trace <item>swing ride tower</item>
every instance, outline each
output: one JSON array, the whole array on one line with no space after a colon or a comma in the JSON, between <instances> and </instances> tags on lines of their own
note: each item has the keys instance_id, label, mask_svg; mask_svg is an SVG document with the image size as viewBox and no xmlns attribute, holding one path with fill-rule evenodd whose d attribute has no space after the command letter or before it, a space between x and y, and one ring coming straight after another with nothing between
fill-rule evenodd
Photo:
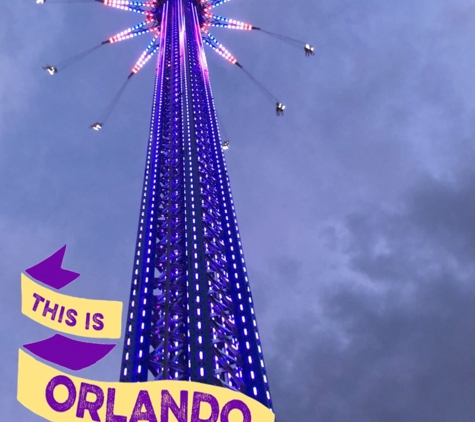
<instances>
[{"instance_id":1,"label":"swing ride tower","mask_svg":"<svg viewBox=\"0 0 475 422\"><path fill-rule=\"evenodd\" d=\"M204 48L205 43L232 63L240 66L235 59L206 29L210 26L225 26L237 29L253 29L248 25L212 15L209 10L227 0L157 0L146 2L115 0L103 0L106 5L145 14L147 21L117 36L122 38L145 32L153 32L153 39L133 70L131 76L156 52L157 60L151 119L129 302L127 314L120 380L124 382L137 382L151 380L186 380L221 386L239 391L271 408L271 397L238 225L217 120Z\"/></svg>"},{"instance_id":2,"label":"swing ride tower","mask_svg":"<svg viewBox=\"0 0 475 422\"><path fill-rule=\"evenodd\" d=\"M304 50L306 56L314 55L314 47L297 40L267 31L245 23L213 14L212 9L230 0L76 0L80 2L94 2L143 15L144 21L113 36L98 45L55 66L48 65L43 67L51 76L101 47L148 33L152 34L152 40L137 61L127 79L100 120L89 127L94 130L101 130L131 78L156 54L157 58L152 109L129 302L126 318L124 344L120 375L121 382L142 382L150 380L173 380L192 381L229 388L243 393L272 410L271 397L238 225L223 151L229 146L229 140L221 141L204 48L205 44L231 63L244 71L275 104L276 115L281 116L286 108L237 61L233 55L208 32L211 26L245 31L258 30ZM47 0L35 0L41 5Z\"/></svg>"}]
</instances>

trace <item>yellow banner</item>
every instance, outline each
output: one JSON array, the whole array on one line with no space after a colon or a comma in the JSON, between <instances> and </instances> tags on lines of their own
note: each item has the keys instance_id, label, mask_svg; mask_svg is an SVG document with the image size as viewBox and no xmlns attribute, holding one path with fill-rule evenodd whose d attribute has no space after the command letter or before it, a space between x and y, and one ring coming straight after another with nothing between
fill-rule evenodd
<instances>
[{"instance_id":1,"label":"yellow banner","mask_svg":"<svg viewBox=\"0 0 475 422\"><path fill-rule=\"evenodd\" d=\"M274 414L262 404L242 394L225 388L187 381L157 381L138 383L102 382L83 379L63 373L38 361L19 349L18 391L17 398L21 404L36 414L52 422L94 421L105 422L137 422L141 421L158 422L274 422Z\"/></svg>"},{"instance_id":2,"label":"yellow banner","mask_svg":"<svg viewBox=\"0 0 475 422\"><path fill-rule=\"evenodd\" d=\"M72 297L55 292L36 283L22 273L21 278L22 300L22 313L31 319L47 327L57 331L82 337L116 339L120 338L122 333L121 323L122 319L122 303L117 301L106 301Z\"/></svg>"}]
</instances>

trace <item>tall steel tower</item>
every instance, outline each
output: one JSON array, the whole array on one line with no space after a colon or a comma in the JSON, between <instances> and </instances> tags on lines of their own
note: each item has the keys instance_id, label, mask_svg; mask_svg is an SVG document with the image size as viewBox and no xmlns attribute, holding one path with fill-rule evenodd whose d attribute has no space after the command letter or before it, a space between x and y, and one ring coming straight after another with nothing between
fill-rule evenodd
<instances>
[{"instance_id":1,"label":"tall steel tower","mask_svg":"<svg viewBox=\"0 0 475 422\"><path fill-rule=\"evenodd\" d=\"M304 50L306 56L315 55L313 46L291 38L269 32L248 24L213 14L212 9L230 0L75 0L80 2L96 1L104 5L144 15L144 21L113 36L94 47L55 66L48 65L43 68L51 75L104 45L111 44L151 32L153 38L132 69L127 81L138 72L154 54L158 55L149 137L134 261L130 300L128 308L120 380L124 382L148 381L150 373L155 380L187 380L225 387L244 393L271 409L271 398L235 210L223 151L229 143L221 141L203 44L206 44L231 63L243 69L276 104L276 115L282 115L285 108L270 92L250 75L224 47L207 30L212 26L243 30L259 30ZM126 87L126 81L100 121L90 127L99 131Z\"/></svg>"},{"instance_id":2,"label":"tall steel tower","mask_svg":"<svg viewBox=\"0 0 475 422\"><path fill-rule=\"evenodd\" d=\"M103 0L104 4L145 14L147 21L118 36L127 37L135 33L154 32L154 38L130 75L135 73L155 51L158 55L151 120L133 270L132 283L126 325L120 380L126 382L147 381L150 373L154 380L187 380L222 386L240 391L271 409L271 399L259 334L231 190L216 116L203 42L208 44L232 63L238 63L207 31L207 26L213 25L252 30L252 26L212 15L209 11L226 0L158 0L146 2L115 0Z\"/></svg>"}]
</instances>

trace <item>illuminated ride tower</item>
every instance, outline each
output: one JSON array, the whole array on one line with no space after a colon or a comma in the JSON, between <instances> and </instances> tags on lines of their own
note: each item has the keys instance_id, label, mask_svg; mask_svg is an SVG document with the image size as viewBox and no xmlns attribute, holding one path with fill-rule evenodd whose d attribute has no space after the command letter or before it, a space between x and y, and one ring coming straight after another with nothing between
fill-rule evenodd
<instances>
[{"instance_id":1,"label":"illuminated ride tower","mask_svg":"<svg viewBox=\"0 0 475 422\"><path fill-rule=\"evenodd\" d=\"M106 5L145 14L146 21L116 36L116 41L146 32L153 32L154 37L132 72L131 77L156 52L158 56L151 120L129 304L127 315L120 380L124 382L140 382L150 380L186 380L221 386L239 391L271 408L271 398L231 190L216 117L203 43L207 44L231 62L240 66L227 50L206 31L211 25L253 30L252 26L212 15L209 10L225 1L207 0L162 0L146 2L103 0Z\"/></svg>"}]
</instances>

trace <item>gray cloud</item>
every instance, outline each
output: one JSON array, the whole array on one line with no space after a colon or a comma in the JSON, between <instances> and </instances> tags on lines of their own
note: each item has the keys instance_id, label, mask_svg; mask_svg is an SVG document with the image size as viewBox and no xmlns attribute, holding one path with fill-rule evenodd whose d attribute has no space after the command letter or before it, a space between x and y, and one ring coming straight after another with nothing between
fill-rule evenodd
<instances>
[{"instance_id":1,"label":"gray cloud","mask_svg":"<svg viewBox=\"0 0 475 422\"><path fill-rule=\"evenodd\" d=\"M280 422L296 420L303 421L321 420L332 421L396 421L445 420L470 421L475 410L472 398L475 385L474 369L475 345L472 334L475 328L475 289L473 285L474 270L473 259L467 258L475 240L470 230L462 231L459 225L471 226L467 221L475 212L475 205L468 200L470 191L475 188L471 175L467 175L452 186L431 180L422 184L407 197L405 212L390 212L379 209L349 216L346 221L347 241L341 248L349 259L357 281L362 275L367 281L366 287L349 281L331 291L322 292L318 300L322 309L318 317L311 311L297 318L291 315L281 318L269 364L271 373L280 374L273 387Z\"/></svg>"}]
</instances>

